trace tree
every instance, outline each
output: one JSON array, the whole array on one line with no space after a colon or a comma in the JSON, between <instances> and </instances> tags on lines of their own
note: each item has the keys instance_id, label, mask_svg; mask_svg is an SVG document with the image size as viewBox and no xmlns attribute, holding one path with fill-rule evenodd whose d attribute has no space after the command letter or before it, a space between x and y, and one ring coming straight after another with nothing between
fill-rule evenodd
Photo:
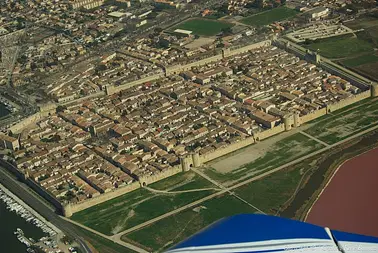
<instances>
[{"instance_id":1,"label":"tree","mask_svg":"<svg viewBox=\"0 0 378 253\"><path fill-rule=\"evenodd\" d=\"M221 31L224 35L228 35L232 34L232 28L230 27L224 27L226 28L222 28Z\"/></svg>"}]
</instances>

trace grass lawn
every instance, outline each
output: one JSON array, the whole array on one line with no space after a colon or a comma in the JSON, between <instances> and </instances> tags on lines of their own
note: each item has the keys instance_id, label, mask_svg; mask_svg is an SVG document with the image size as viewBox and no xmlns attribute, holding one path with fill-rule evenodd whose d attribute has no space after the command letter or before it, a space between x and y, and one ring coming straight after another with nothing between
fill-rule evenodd
<instances>
[{"instance_id":1,"label":"grass lawn","mask_svg":"<svg viewBox=\"0 0 378 253\"><path fill-rule=\"evenodd\" d=\"M198 35L209 36L213 36L221 32L222 29L225 28L231 27L234 25L233 24L225 22L208 19L194 18L196 19L191 19L180 24L171 29L173 31L176 29L181 29L193 31L194 34Z\"/></svg>"},{"instance_id":2,"label":"grass lawn","mask_svg":"<svg viewBox=\"0 0 378 253\"><path fill-rule=\"evenodd\" d=\"M348 111L344 110L336 111L332 113L333 117L331 119L316 123L315 125L304 131L305 132L327 143L332 144L349 137L374 125L378 124L377 118L378 116L378 103L376 100L368 99L365 101L358 107L354 109Z\"/></svg>"},{"instance_id":3,"label":"grass lawn","mask_svg":"<svg viewBox=\"0 0 378 253\"><path fill-rule=\"evenodd\" d=\"M244 180L250 177L255 176L269 170L273 169L307 154L322 148L323 145L307 137L300 133L296 133L288 137L277 142L266 151L258 154L259 156L252 162L240 168L224 174L218 172L214 169L206 169L204 172L213 179L219 182L233 181L232 184L236 183L242 179Z\"/></svg>"},{"instance_id":4,"label":"grass lawn","mask_svg":"<svg viewBox=\"0 0 378 253\"><path fill-rule=\"evenodd\" d=\"M289 170L285 169L285 170L274 173L260 180L245 185L238 188L234 191L237 195L258 208L265 213L275 215L277 211L294 193L302 177L302 172L307 170L309 168L304 168L302 163Z\"/></svg>"},{"instance_id":5,"label":"grass lawn","mask_svg":"<svg viewBox=\"0 0 378 253\"><path fill-rule=\"evenodd\" d=\"M342 64L348 67L357 67L357 66L365 64L374 62L378 62L378 56L371 54L367 54L369 55L364 55L356 57L351 59L345 60L341 62Z\"/></svg>"},{"instance_id":6,"label":"grass lawn","mask_svg":"<svg viewBox=\"0 0 378 253\"><path fill-rule=\"evenodd\" d=\"M211 190L195 192L172 194L154 194L144 189L139 189L137 190L122 196L100 204L74 214L72 219L105 234L110 235L115 234L129 228L173 210L206 196L214 192Z\"/></svg>"},{"instance_id":7,"label":"grass lawn","mask_svg":"<svg viewBox=\"0 0 378 253\"><path fill-rule=\"evenodd\" d=\"M246 24L249 25L261 26L270 24L277 21L281 21L285 19L287 19L294 16L298 14L299 13L295 10L285 7L280 7L274 9L262 12L249 17L247 17L241 20L241 22Z\"/></svg>"},{"instance_id":8,"label":"grass lawn","mask_svg":"<svg viewBox=\"0 0 378 253\"><path fill-rule=\"evenodd\" d=\"M347 38L343 37L339 38L333 37L310 44L305 46L313 51L319 50L320 55L324 56L328 58L335 58L350 57L355 55L373 53L374 51L373 46L368 42L357 38L351 37Z\"/></svg>"},{"instance_id":9,"label":"grass lawn","mask_svg":"<svg viewBox=\"0 0 378 253\"><path fill-rule=\"evenodd\" d=\"M192 171L188 171L190 172L182 172L168 178L149 185L149 187L157 190L178 191L197 189L207 188L211 188L215 187L212 183L205 179L199 176L194 172Z\"/></svg>"},{"instance_id":10,"label":"grass lawn","mask_svg":"<svg viewBox=\"0 0 378 253\"><path fill-rule=\"evenodd\" d=\"M153 250L160 251L173 245L185 239L214 222L222 218L243 213L255 213L256 210L233 196L227 194L202 203L200 211L196 212L192 209L187 210L166 218L125 236L121 238L126 241L129 239L148 247Z\"/></svg>"},{"instance_id":11,"label":"grass lawn","mask_svg":"<svg viewBox=\"0 0 378 253\"><path fill-rule=\"evenodd\" d=\"M76 225L76 229L80 231L80 234L85 236L84 239L92 245L98 252L103 253L134 253L136 252L132 250L122 246L109 240L77 226Z\"/></svg>"}]
</instances>

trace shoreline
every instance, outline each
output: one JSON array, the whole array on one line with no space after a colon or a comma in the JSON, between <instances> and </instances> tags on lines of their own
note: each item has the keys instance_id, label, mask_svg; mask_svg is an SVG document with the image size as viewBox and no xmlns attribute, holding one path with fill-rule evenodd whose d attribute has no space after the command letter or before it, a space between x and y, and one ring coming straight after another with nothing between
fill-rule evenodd
<instances>
[{"instance_id":1,"label":"shoreline","mask_svg":"<svg viewBox=\"0 0 378 253\"><path fill-rule=\"evenodd\" d=\"M42 222L48 226L56 232L58 234L63 232L54 225L48 221L43 217L36 211L24 202L0 183L0 188L4 193L10 197L15 201L21 205L26 209L33 215Z\"/></svg>"},{"instance_id":2,"label":"shoreline","mask_svg":"<svg viewBox=\"0 0 378 253\"><path fill-rule=\"evenodd\" d=\"M374 147L361 153L345 160L338 165L338 166L332 174L325 185L317 196L315 200L313 202L310 207L306 212L306 214L303 220L303 221L307 222L308 217L311 211L326 189L330 184L336 175L340 168L346 164L349 161L356 158L373 150L378 149L378 147Z\"/></svg>"}]
</instances>

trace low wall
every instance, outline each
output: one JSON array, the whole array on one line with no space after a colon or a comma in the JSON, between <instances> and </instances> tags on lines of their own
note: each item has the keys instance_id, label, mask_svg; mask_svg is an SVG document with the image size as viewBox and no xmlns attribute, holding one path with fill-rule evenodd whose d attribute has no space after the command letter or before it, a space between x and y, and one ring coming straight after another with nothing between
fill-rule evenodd
<instances>
[{"instance_id":1,"label":"low wall","mask_svg":"<svg viewBox=\"0 0 378 253\"><path fill-rule=\"evenodd\" d=\"M93 206L104 202L120 196L124 194L132 191L137 189L141 187L139 182L134 182L129 185L119 188L110 192L105 193L90 199L74 204L70 204L70 206L72 214L76 212L78 212Z\"/></svg>"},{"instance_id":2,"label":"low wall","mask_svg":"<svg viewBox=\"0 0 378 253\"><path fill-rule=\"evenodd\" d=\"M367 98L371 97L371 93L369 89L368 91L366 91L348 98L340 101L340 102L333 104L327 106L327 112L331 112L335 111L352 104Z\"/></svg>"},{"instance_id":3,"label":"low wall","mask_svg":"<svg viewBox=\"0 0 378 253\"><path fill-rule=\"evenodd\" d=\"M305 115L301 117L300 116L300 120L301 124L308 122L325 115L327 114L327 109L325 108L321 108L323 109L316 110L315 112Z\"/></svg>"},{"instance_id":4,"label":"low wall","mask_svg":"<svg viewBox=\"0 0 378 253\"><path fill-rule=\"evenodd\" d=\"M249 137L241 141L234 143L231 144L223 148L218 149L213 152L200 156L200 161L203 163L205 163L220 157L228 154L242 148L255 143L255 139L253 137Z\"/></svg>"}]
</instances>

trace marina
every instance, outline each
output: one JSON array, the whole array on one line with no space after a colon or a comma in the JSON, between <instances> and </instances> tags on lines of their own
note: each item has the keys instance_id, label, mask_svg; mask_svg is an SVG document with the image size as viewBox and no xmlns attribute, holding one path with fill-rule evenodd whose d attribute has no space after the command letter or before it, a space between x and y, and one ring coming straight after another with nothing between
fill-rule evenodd
<instances>
[{"instance_id":1,"label":"marina","mask_svg":"<svg viewBox=\"0 0 378 253\"><path fill-rule=\"evenodd\" d=\"M19 253L27 252L31 253L36 252L33 248L37 247L52 250L48 252L61 252L58 248L58 241L59 235L62 235L61 231L38 214L0 184L0 220L2 225L0 229L0 236L8 242L5 244L6 252Z\"/></svg>"}]
</instances>

